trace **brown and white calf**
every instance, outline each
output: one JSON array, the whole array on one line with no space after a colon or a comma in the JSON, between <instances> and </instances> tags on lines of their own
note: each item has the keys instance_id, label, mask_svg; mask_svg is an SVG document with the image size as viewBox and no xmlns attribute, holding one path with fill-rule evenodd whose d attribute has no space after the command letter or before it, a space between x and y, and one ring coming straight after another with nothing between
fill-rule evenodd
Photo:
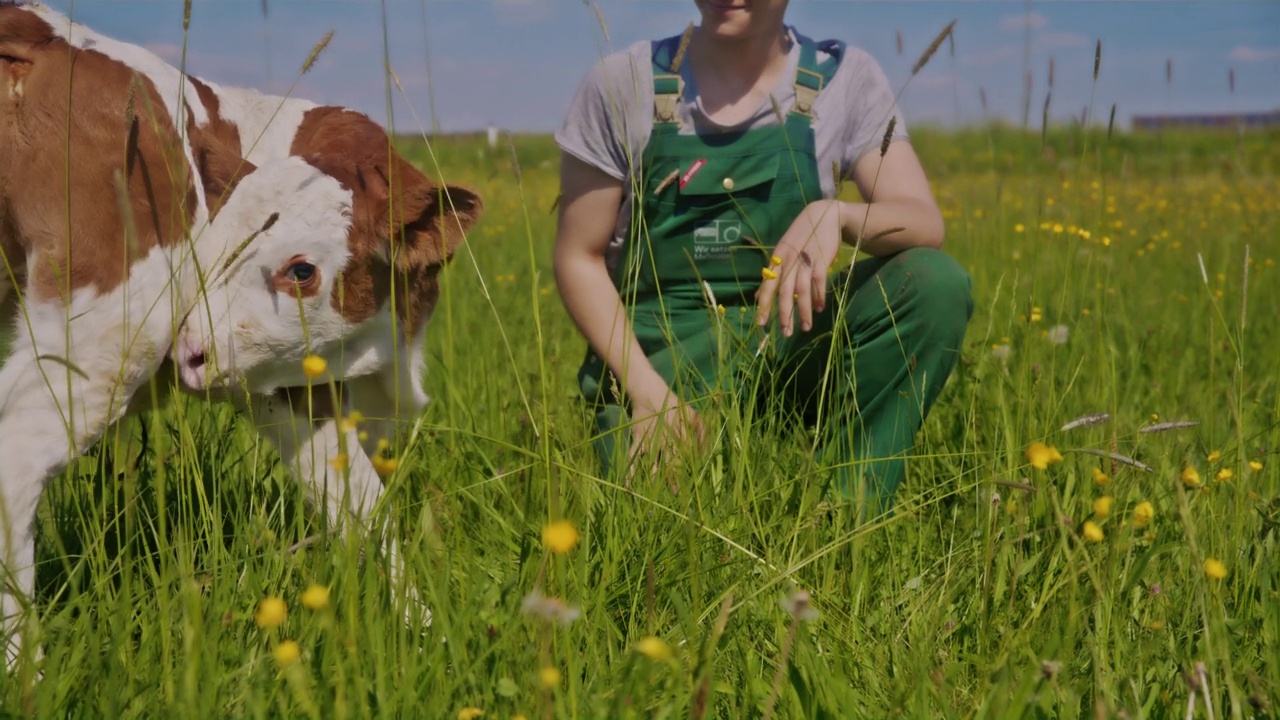
<instances>
[{"instance_id":1,"label":"brown and white calf","mask_svg":"<svg viewBox=\"0 0 1280 720\"><path fill-rule=\"evenodd\" d=\"M0 556L7 582L0 597L7 630L16 630L23 597L33 590L33 524L36 506L47 482L129 411L134 392L170 362L188 390L218 392L249 412L312 492L324 497L331 519L364 518L381 492L381 483L354 433L334 419L355 405L367 416L389 422L422 409L422 332L438 293L436 276L480 213L480 200L467 190L436 185L393 152L385 132L366 117L334 108L311 108L287 131L257 121L249 100L269 105L267 96L224 90L188 77L141 48L100 36L42 5L0 2L0 297L16 314L11 353L0 370ZM343 382L343 407L309 415L296 401L309 383L300 362L309 353L327 358L331 373ZM347 472L329 463L347 448ZM16 632L7 656L12 662L18 649ZM370 445L390 428L371 431Z\"/></svg>"}]
</instances>

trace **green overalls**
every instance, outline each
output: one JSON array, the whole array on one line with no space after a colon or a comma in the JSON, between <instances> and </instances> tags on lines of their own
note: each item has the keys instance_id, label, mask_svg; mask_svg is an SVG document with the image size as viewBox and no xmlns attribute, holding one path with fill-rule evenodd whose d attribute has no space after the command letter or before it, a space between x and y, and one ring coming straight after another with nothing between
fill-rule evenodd
<instances>
[{"instance_id":1,"label":"green overalls","mask_svg":"<svg viewBox=\"0 0 1280 720\"><path fill-rule=\"evenodd\" d=\"M672 61L682 38L678 36L653 44L655 112L652 134L643 154L641 180L635 188L632 228L613 276L644 354L679 397L696 407L717 391L778 391L810 421L829 365L834 373L825 390L833 400L817 459L838 466L838 488L847 496L857 495L859 475L874 479L866 488L870 497L888 500L903 478L903 456L956 358L970 310L948 324L959 329L946 352L911 354L900 336L906 329L893 301L904 296L898 288L916 285L911 275L959 272L964 287L951 288L949 304L962 309L968 301L968 276L949 258L936 251L909 251L887 258L859 260L851 278L839 274L829 282L827 310L815 316L813 331L786 337L755 324L755 295L776 243L807 204L823 198L812 126L814 100L836 72L845 45L827 40L822 46L792 31L800 47L795 82L796 102L780 124L712 135L680 134L676 108L684 83ZM595 410L599 452L606 472L624 466L629 441L620 387L599 356L589 351L578 377L584 396ZM840 333L833 332L838 303L844 303ZM748 381L763 371L775 379L764 384ZM911 381L914 373L927 378L924 383ZM828 56L819 63L819 48Z\"/></svg>"}]
</instances>

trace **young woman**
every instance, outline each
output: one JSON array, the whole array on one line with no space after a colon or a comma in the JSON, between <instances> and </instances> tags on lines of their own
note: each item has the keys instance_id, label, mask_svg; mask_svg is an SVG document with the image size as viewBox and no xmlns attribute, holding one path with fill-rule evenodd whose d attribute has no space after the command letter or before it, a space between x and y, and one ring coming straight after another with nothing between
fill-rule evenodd
<instances>
[{"instance_id":1,"label":"young woman","mask_svg":"<svg viewBox=\"0 0 1280 720\"><path fill-rule=\"evenodd\" d=\"M904 476L904 455L957 360L972 307L969 276L940 250L943 222L882 70L868 54L834 41L815 43L783 23L788 0L696 0L702 23L683 34L610 55L586 75L556 136L562 150L561 203L555 253L556 278L564 304L590 346L578 378L602 435L597 447L607 469L670 444L702 435L698 407L712 390L731 388L763 395L811 422L820 422L818 456L846 495L866 494L886 506ZM869 255L843 272L828 276L843 242ZM853 179L866 203L835 200L842 179Z\"/></svg>"}]
</instances>

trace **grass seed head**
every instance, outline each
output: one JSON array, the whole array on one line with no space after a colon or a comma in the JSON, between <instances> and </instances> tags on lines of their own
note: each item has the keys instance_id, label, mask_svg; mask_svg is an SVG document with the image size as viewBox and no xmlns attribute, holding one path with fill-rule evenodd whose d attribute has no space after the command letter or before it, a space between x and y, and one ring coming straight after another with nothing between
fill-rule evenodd
<instances>
[{"instance_id":1,"label":"grass seed head","mask_svg":"<svg viewBox=\"0 0 1280 720\"><path fill-rule=\"evenodd\" d=\"M944 41L950 36L957 21L953 19L940 32L929 45L912 67L911 75L914 76L926 65Z\"/></svg>"},{"instance_id":2,"label":"grass seed head","mask_svg":"<svg viewBox=\"0 0 1280 720\"><path fill-rule=\"evenodd\" d=\"M880 149L880 155L882 158L886 155L892 140L894 132L896 128L897 116L893 115L890 119L887 125Z\"/></svg>"},{"instance_id":3,"label":"grass seed head","mask_svg":"<svg viewBox=\"0 0 1280 720\"><path fill-rule=\"evenodd\" d=\"M1109 421L1111 417L1109 413L1105 412L1099 412L1080 416L1064 424L1060 430L1064 432L1078 428L1091 427L1105 423Z\"/></svg>"},{"instance_id":4,"label":"grass seed head","mask_svg":"<svg viewBox=\"0 0 1280 720\"><path fill-rule=\"evenodd\" d=\"M304 62L302 66L300 74L304 75L308 73L318 59L321 54L328 46L334 34L334 30L329 30L313 47Z\"/></svg>"}]
</instances>

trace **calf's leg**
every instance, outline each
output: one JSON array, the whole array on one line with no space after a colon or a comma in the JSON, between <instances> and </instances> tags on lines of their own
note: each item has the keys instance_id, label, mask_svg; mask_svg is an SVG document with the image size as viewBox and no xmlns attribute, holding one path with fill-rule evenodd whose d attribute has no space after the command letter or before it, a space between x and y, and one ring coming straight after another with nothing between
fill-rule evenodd
<instances>
[{"instance_id":1,"label":"calf's leg","mask_svg":"<svg viewBox=\"0 0 1280 720\"><path fill-rule=\"evenodd\" d=\"M0 562L4 573L0 604L7 641L6 660L11 668L22 654L22 611L34 591L34 526L37 504L47 484L75 458L100 439L108 426L124 416L130 396L155 363L112 353L109 338L89 336L83 323L73 323L70 332L55 327L61 337L43 343L20 331L15 348L0 370ZM71 338L71 352L59 352L67 343L65 338Z\"/></svg>"}]
</instances>

